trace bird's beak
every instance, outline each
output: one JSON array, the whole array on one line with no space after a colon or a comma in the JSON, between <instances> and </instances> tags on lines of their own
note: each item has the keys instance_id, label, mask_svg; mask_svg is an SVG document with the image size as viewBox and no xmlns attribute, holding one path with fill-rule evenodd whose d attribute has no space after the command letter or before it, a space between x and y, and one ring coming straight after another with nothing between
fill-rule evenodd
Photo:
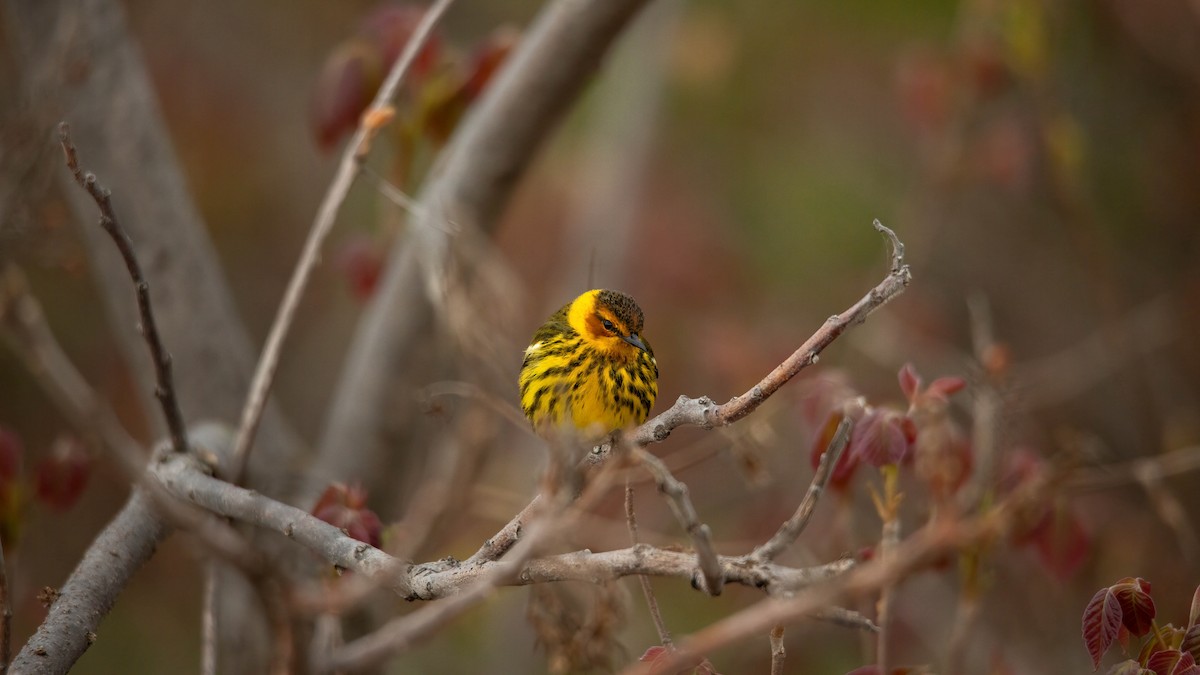
<instances>
[{"instance_id":1,"label":"bird's beak","mask_svg":"<svg viewBox=\"0 0 1200 675\"><path fill-rule=\"evenodd\" d=\"M642 340L635 332L627 336L623 336L622 339L628 343L638 348L643 351L648 351L646 344Z\"/></svg>"}]
</instances>

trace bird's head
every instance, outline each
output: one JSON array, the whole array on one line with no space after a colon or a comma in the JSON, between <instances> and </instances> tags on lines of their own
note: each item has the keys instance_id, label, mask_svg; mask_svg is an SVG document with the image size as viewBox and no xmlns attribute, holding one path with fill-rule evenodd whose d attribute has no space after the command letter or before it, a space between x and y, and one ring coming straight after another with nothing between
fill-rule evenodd
<instances>
[{"instance_id":1,"label":"bird's head","mask_svg":"<svg viewBox=\"0 0 1200 675\"><path fill-rule=\"evenodd\" d=\"M568 311L568 321L571 327L597 349L612 355L631 359L636 358L639 352L644 351L652 356L653 352L641 335L644 317L641 309L631 296L617 291L596 289L584 293L573 301Z\"/></svg>"}]
</instances>

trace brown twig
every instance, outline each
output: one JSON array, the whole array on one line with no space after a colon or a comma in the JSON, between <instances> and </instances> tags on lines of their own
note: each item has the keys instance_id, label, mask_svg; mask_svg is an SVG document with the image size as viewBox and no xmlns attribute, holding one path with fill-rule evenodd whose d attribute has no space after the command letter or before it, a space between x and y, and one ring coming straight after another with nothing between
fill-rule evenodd
<instances>
[{"instance_id":1,"label":"brown twig","mask_svg":"<svg viewBox=\"0 0 1200 675\"><path fill-rule=\"evenodd\" d=\"M852 594L872 592L908 576L945 554L971 542L995 536L1001 524L997 518L991 518L953 524L947 519L927 526L902 543L891 561L874 560L828 582L812 586L793 598L784 600L765 600L726 617L677 642L675 651L651 664L635 663L623 671L624 675L662 674L673 673L691 661L725 646L768 631L777 625L785 624L829 607L842 597Z\"/></svg>"},{"instance_id":2,"label":"brown twig","mask_svg":"<svg viewBox=\"0 0 1200 675\"><path fill-rule=\"evenodd\" d=\"M1156 473L1163 477L1200 470L1200 446L1193 445L1171 451L1161 455L1141 458L1080 471L1063 486L1067 492L1086 492L1109 489L1143 481L1141 477L1149 473Z\"/></svg>"},{"instance_id":3,"label":"brown twig","mask_svg":"<svg viewBox=\"0 0 1200 675\"><path fill-rule=\"evenodd\" d=\"M748 391L719 405L707 397L697 399L681 396L671 408L648 421L633 431L627 439L638 447L664 441L676 427L687 425L713 428L728 425L748 415L800 371L816 362L820 353L850 327L863 323L869 315L900 294L911 282L911 273L904 261L904 246L892 230L875 221L874 228L888 237L892 248L890 273L871 291L841 314L833 316L790 356Z\"/></svg>"},{"instance_id":4,"label":"brown twig","mask_svg":"<svg viewBox=\"0 0 1200 675\"><path fill-rule=\"evenodd\" d=\"M675 651L651 664L634 663L622 675L660 674L673 673L689 662L723 647L766 632L773 628L827 609L844 596L867 594L895 584L952 552L1000 538L1016 524L1043 508L1048 490L1058 483L1059 476L1049 475L1026 483L983 515L962 519L954 515L930 521L898 545L889 559L876 558L822 584L814 585L788 599L763 601L724 618L677 642Z\"/></svg>"},{"instance_id":5,"label":"brown twig","mask_svg":"<svg viewBox=\"0 0 1200 675\"><path fill-rule=\"evenodd\" d=\"M11 655L11 639L12 605L5 560L2 545L0 545L0 675L8 672Z\"/></svg>"},{"instance_id":6,"label":"brown twig","mask_svg":"<svg viewBox=\"0 0 1200 675\"><path fill-rule=\"evenodd\" d=\"M783 675L786 652L784 644L784 626L781 624L776 624L770 631L769 636L771 651L771 675Z\"/></svg>"},{"instance_id":7,"label":"brown twig","mask_svg":"<svg viewBox=\"0 0 1200 675\"><path fill-rule=\"evenodd\" d=\"M232 561L245 569L256 569L259 563L251 547L238 533L164 493L160 485L145 478L145 453L120 423L112 409L101 400L66 355L46 321L41 306L29 291L25 277L15 265L9 264L0 269L0 332L40 386L82 436L99 439L112 453L118 467L130 482L146 490L153 503L172 524L191 530L218 556ZM215 427L202 425L191 435L202 437L201 444L213 444L220 433Z\"/></svg>"},{"instance_id":8,"label":"brown twig","mask_svg":"<svg viewBox=\"0 0 1200 675\"><path fill-rule=\"evenodd\" d=\"M59 125L59 139L65 155L66 164L78 184L86 190L100 209L100 225L110 236L120 252L134 285L140 317L140 331L148 346L155 369L156 379L155 395L160 404L175 452L187 452L186 428L175 391L171 356L166 350L160 338L151 303L148 283L144 277L130 238L120 224L111 203L111 193L98 184L95 175L80 168L76 149L71 140L69 126L65 121Z\"/></svg>"},{"instance_id":9,"label":"brown twig","mask_svg":"<svg viewBox=\"0 0 1200 675\"><path fill-rule=\"evenodd\" d=\"M661 643L664 647L672 647L672 642L670 632L665 623L652 587L649 577L644 575L638 575L638 580ZM639 543L637 522L634 506L634 487L627 482L625 489L625 509L627 525L631 542L636 547Z\"/></svg>"},{"instance_id":10,"label":"brown twig","mask_svg":"<svg viewBox=\"0 0 1200 675\"><path fill-rule=\"evenodd\" d=\"M972 414L972 447L976 465L960 498L960 504L974 505L995 485L1001 462L999 438L1002 407L1000 374L989 367L989 352L996 348L992 318L987 296L977 292L969 296L967 305L969 314L974 357L982 374L972 388L974 400Z\"/></svg>"},{"instance_id":11,"label":"brown twig","mask_svg":"<svg viewBox=\"0 0 1200 675\"><path fill-rule=\"evenodd\" d=\"M901 579L896 579L884 584L880 587L875 624L879 627L876 639L877 651L877 662L881 673L891 673L890 639L892 622L891 618L894 608L894 598L896 585ZM879 559L884 562L890 561L900 541L900 521L898 517L894 517L884 522L879 549Z\"/></svg>"},{"instance_id":12,"label":"brown twig","mask_svg":"<svg viewBox=\"0 0 1200 675\"><path fill-rule=\"evenodd\" d=\"M698 587L713 596L721 594L724 578L719 561L711 540L711 532L708 526L700 522L696 511L691 501L687 486L674 477L660 459L640 448L631 448L633 458L648 470L654 477L659 488L667 498L673 513L692 539L698 561L700 575L695 581Z\"/></svg>"},{"instance_id":13,"label":"brown twig","mask_svg":"<svg viewBox=\"0 0 1200 675\"><path fill-rule=\"evenodd\" d=\"M217 675L217 664L218 642L216 611L218 580L218 568L215 563L210 562L204 566L203 575L203 592L201 616L201 652L200 675Z\"/></svg>"},{"instance_id":14,"label":"brown twig","mask_svg":"<svg viewBox=\"0 0 1200 675\"><path fill-rule=\"evenodd\" d=\"M437 22L453 0L437 0L425 13L406 44L404 50L388 74L371 104L366 110L356 131L343 153L338 169L318 210L300 258L278 309L255 373L243 412L234 448L232 475L235 482L240 480L277 370L284 340L290 331L300 300L319 261L321 248L336 219L338 213L365 160L371 141L382 127L381 123L370 121L380 119L380 113L389 108L399 88L400 83L428 38Z\"/></svg>"},{"instance_id":15,"label":"brown twig","mask_svg":"<svg viewBox=\"0 0 1200 675\"><path fill-rule=\"evenodd\" d=\"M791 518L783 524L772 538L755 549L748 557L757 561L767 561L772 560L795 542L808 523L835 467L847 445L854 426L852 417L847 415L839 424L822 457L804 498Z\"/></svg>"}]
</instances>

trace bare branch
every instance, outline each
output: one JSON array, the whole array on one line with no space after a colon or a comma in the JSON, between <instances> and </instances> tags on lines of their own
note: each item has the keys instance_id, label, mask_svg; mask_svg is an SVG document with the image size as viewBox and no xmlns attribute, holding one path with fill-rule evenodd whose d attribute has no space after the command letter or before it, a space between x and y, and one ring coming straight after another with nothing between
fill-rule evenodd
<instances>
[{"instance_id":1,"label":"bare branch","mask_svg":"<svg viewBox=\"0 0 1200 675\"><path fill-rule=\"evenodd\" d=\"M320 257L320 250L354 181L357 177L368 152L370 143L383 125L377 121L382 112L389 109L401 82L452 0L437 0L425 13L370 105L363 114L357 130L345 149L336 174L319 208L302 253L279 308L259 361L242 416L234 449L232 475L235 482L239 481L278 367L283 342L290 330L302 296Z\"/></svg>"},{"instance_id":2,"label":"bare branch","mask_svg":"<svg viewBox=\"0 0 1200 675\"><path fill-rule=\"evenodd\" d=\"M1069 492L1086 492L1113 488L1126 485L1144 482L1144 476L1156 474L1163 477L1200 470L1200 446L1194 445L1177 449L1157 456L1145 457L1125 462L1104 465L1080 471L1071 479L1065 483L1064 488Z\"/></svg>"},{"instance_id":3,"label":"bare branch","mask_svg":"<svg viewBox=\"0 0 1200 675\"><path fill-rule=\"evenodd\" d=\"M807 589L793 598L784 600L769 599L758 603L724 618L677 642L675 651L651 664L633 664L622 672L626 675L653 673L672 673L693 660L727 645L767 632L777 625L786 624L830 607L841 597L854 593L868 593L908 575L930 563L940 555L983 537L995 536L995 525L990 522L975 522L968 524L953 524L941 522L929 526L904 542L894 558L887 563L877 560L861 565L844 575Z\"/></svg>"},{"instance_id":4,"label":"bare branch","mask_svg":"<svg viewBox=\"0 0 1200 675\"><path fill-rule=\"evenodd\" d=\"M0 675L8 672L11 655L11 639L12 605L5 560L2 546L0 546Z\"/></svg>"},{"instance_id":5,"label":"bare branch","mask_svg":"<svg viewBox=\"0 0 1200 675\"><path fill-rule=\"evenodd\" d=\"M852 417L847 414L839 424L822 457L803 500L791 518L785 522L771 539L758 547L748 556L752 559L762 561L771 561L790 545L794 543L807 525L830 477L848 443L854 424Z\"/></svg>"},{"instance_id":6,"label":"bare branch","mask_svg":"<svg viewBox=\"0 0 1200 675\"><path fill-rule=\"evenodd\" d=\"M638 580L662 645L669 647L673 644L670 633L664 621L649 578L644 575L638 575ZM633 501L634 491L633 486L627 482L625 489L625 509L628 529L630 534L631 543L635 546L639 544L638 537L637 524Z\"/></svg>"},{"instance_id":7,"label":"bare branch","mask_svg":"<svg viewBox=\"0 0 1200 675\"><path fill-rule=\"evenodd\" d=\"M650 471L659 487L666 497L676 518L692 538L701 575L696 581L699 587L711 595L720 595L724 579L717 555L711 541L711 532L708 526L700 522L696 511L690 499L687 486L676 479L658 458L640 448L632 448L633 457Z\"/></svg>"},{"instance_id":8,"label":"bare branch","mask_svg":"<svg viewBox=\"0 0 1200 675\"><path fill-rule=\"evenodd\" d=\"M342 531L301 510L206 475L191 457L168 458L154 467L153 472L171 492L217 514L273 530L311 550L335 566L377 579L381 585L410 600L433 600L457 594L500 565L499 556L509 548L487 544L466 562L447 559L415 565L404 563L375 548L351 538ZM695 573L695 554L666 550L640 543L627 549L598 553L584 551L532 559L505 585L518 585L570 580L597 582L638 574L693 580ZM736 583L761 589L771 596L787 597L802 588L845 572L856 564L848 558L812 568L794 568L768 563L757 563L742 557L718 556L723 582ZM491 541L515 539L523 542L518 533L527 528L532 512L527 506L522 519L515 519Z\"/></svg>"},{"instance_id":9,"label":"bare branch","mask_svg":"<svg viewBox=\"0 0 1200 675\"><path fill-rule=\"evenodd\" d=\"M931 521L897 546L888 560L877 558L825 583L814 585L788 599L763 601L724 618L677 642L676 650L651 664L635 663L623 671L624 675L648 673L671 673L695 659L725 646L768 631L777 626L826 610L846 595L871 593L897 583L949 553L1003 536L1012 526L1043 505L1047 488L1058 480L1055 475L1027 483L982 516L960 520L950 517Z\"/></svg>"},{"instance_id":10,"label":"bare branch","mask_svg":"<svg viewBox=\"0 0 1200 675\"><path fill-rule=\"evenodd\" d=\"M728 425L751 413L784 384L805 368L816 362L820 353L850 327L864 322L868 316L901 293L911 281L911 274L904 260L904 247L893 231L875 221L876 230L886 235L892 246L891 268L888 275L866 295L840 315L834 315L788 358L774 369L750 390L718 406L706 396L695 400L682 395L671 408L653 418L631 432L628 440L639 447L663 441L678 426L689 425L711 428Z\"/></svg>"},{"instance_id":11,"label":"bare branch","mask_svg":"<svg viewBox=\"0 0 1200 675\"><path fill-rule=\"evenodd\" d=\"M116 245L124 261L135 288L136 299L140 317L139 329L148 346L155 371L156 382L155 395L158 400L164 416L175 452L187 452L186 428L175 391L172 370L172 361L160 338L150 298L149 285L144 276L129 236L118 220L111 202L111 193L99 184L94 174L82 170L79 166L76 149L70 137L69 125L64 122L59 125L59 140L65 154L66 164L78 184L87 191L100 209L100 224Z\"/></svg>"},{"instance_id":12,"label":"bare branch","mask_svg":"<svg viewBox=\"0 0 1200 675\"><path fill-rule=\"evenodd\" d=\"M76 429L86 437L98 437L114 454L119 465L133 481L144 467L145 453L119 422L112 410L101 401L67 356L51 331L40 305L30 292L24 274L10 262L0 269L0 328L10 347L20 358L36 381Z\"/></svg>"},{"instance_id":13,"label":"bare branch","mask_svg":"<svg viewBox=\"0 0 1200 675\"><path fill-rule=\"evenodd\" d=\"M157 513L150 501L141 490L135 490L121 512L97 537L60 591L46 618L18 654L11 667L13 673L66 673L97 638L98 627L132 577L153 554L157 545L169 534L171 527Z\"/></svg>"},{"instance_id":14,"label":"bare branch","mask_svg":"<svg viewBox=\"0 0 1200 675\"><path fill-rule=\"evenodd\" d=\"M114 412L97 395L67 357L47 324L40 305L29 292L24 276L15 265L9 264L0 269L0 331L49 397L58 404L62 412L82 436L100 439L113 453L118 467L130 482L145 490L168 521L191 531L219 557L232 561L243 570L256 571L262 564L250 546L236 531L210 518L198 509L179 502L163 491L161 486L145 477L145 453L120 424ZM220 428L213 425L199 425L194 436L203 439L204 446L219 445ZM197 451L207 452L206 446Z\"/></svg>"},{"instance_id":15,"label":"bare branch","mask_svg":"<svg viewBox=\"0 0 1200 675\"><path fill-rule=\"evenodd\" d=\"M771 675L783 675L786 652L784 645L784 626L781 624L776 624L770 631L769 636L771 651Z\"/></svg>"}]
</instances>

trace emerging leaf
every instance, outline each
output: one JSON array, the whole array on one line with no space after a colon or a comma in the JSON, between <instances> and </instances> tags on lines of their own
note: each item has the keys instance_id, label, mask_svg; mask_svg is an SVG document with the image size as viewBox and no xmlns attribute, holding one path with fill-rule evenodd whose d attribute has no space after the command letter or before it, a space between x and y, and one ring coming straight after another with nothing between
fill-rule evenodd
<instances>
[{"instance_id":1,"label":"emerging leaf","mask_svg":"<svg viewBox=\"0 0 1200 675\"><path fill-rule=\"evenodd\" d=\"M1145 664L1155 654L1161 651L1176 651L1180 650L1184 637L1184 630L1169 623L1158 627L1144 643L1138 657L1139 662Z\"/></svg>"},{"instance_id":2,"label":"emerging leaf","mask_svg":"<svg viewBox=\"0 0 1200 675\"><path fill-rule=\"evenodd\" d=\"M1196 625L1200 616L1200 586L1198 586L1194 592L1190 610L1188 624L1189 628Z\"/></svg>"},{"instance_id":3,"label":"emerging leaf","mask_svg":"<svg viewBox=\"0 0 1200 675\"><path fill-rule=\"evenodd\" d=\"M24 451L23 444L19 435L0 425L0 539L6 547L14 545L20 533L26 499L26 494L19 480L21 469L21 463Z\"/></svg>"},{"instance_id":4,"label":"emerging leaf","mask_svg":"<svg viewBox=\"0 0 1200 675\"><path fill-rule=\"evenodd\" d=\"M1082 633L1086 648L1093 661L1093 670L1098 669L1100 661L1115 639L1122 621L1120 604L1110 588L1103 588L1095 594L1084 610L1082 622Z\"/></svg>"},{"instance_id":5,"label":"emerging leaf","mask_svg":"<svg viewBox=\"0 0 1200 675\"><path fill-rule=\"evenodd\" d=\"M1190 654L1195 659L1200 660L1200 625L1193 624L1186 629L1180 648L1180 649Z\"/></svg>"},{"instance_id":6,"label":"emerging leaf","mask_svg":"<svg viewBox=\"0 0 1200 675\"><path fill-rule=\"evenodd\" d=\"M1149 582L1139 578L1126 578L1114 584L1111 588L1122 608L1122 620L1125 627L1134 635L1140 637L1148 633L1152 627L1152 622L1156 615L1154 602L1149 592L1150 588Z\"/></svg>"},{"instance_id":7,"label":"emerging leaf","mask_svg":"<svg viewBox=\"0 0 1200 675\"><path fill-rule=\"evenodd\" d=\"M910 404L914 402L920 390L922 380L911 363L906 363L900 370L898 374L899 385L906 398Z\"/></svg>"},{"instance_id":8,"label":"emerging leaf","mask_svg":"<svg viewBox=\"0 0 1200 675\"><path fill-rule=\"evenodd\" d=\"M381 544L382 524L377 515L367 507L367 494L365 489L358 485L348 485L341 483L332 483L318 500L312 511L315 517L345 531L348 536L376 547Z\"/></svg>"},{"instance_id":9,"label":"emerging leaf","mask_svg":"<svg viewBox=\"0 0 1200 675\"><path fill-rule=\"evenodd\" d=\"M492 32L475 51L471 58L464 90L465 98L469 102L477 98L482 92L519 42L520 36L517 30L509 26L501 26Z\"/></svg>"},{"instance_id":10,"label":"emerging leaf","mask_svg":"<svg viewBox=\"0 0 1200 675\"><path fill-rule=\"evenodd\" d=\"M814 470L818 467L821 459L833 438L844 416L839 412L834 412L829 414L819 434L814 438L810 453L811 466ZM836 490L845 491L860 463L848 447L842 453L837 464L834 468L830 477L829 485Z\"/></svg>"},{"instance_id":11,"label":"emerging leaf","mask_svg":"<svg viewBox=\"0 0 1200 675\"><path fill-rule=\"evenodd\" d=\"M351 294L357 301L367 301L374 293L383 269L384 257L378 244L365 235L357 235L347 240L337 255L337 266L344 275L349 286Z\"/></svg>"},{"instance_id":12,"label":"emerging leaf","mask_svg":"<svg viewBox=\"0 0 1200 675\"><path fill-rule=\"evenodd\" d=\"M90 476L92 463L91 456L81 442L72 436L64 435L56 439L48 456L39 460L34 471L35 495L38 500L52 509L60 512L68 510L78 501L87 485Z\"/></svg>"},{"instance_id":13,"label":"emerging leaf","mask_svg":"<svg viewBox=\"0 0 1200 675\"><path fill-rule=\"evenodd\" d=\"M337 48L326 61L318 78L311 104L311 123L319 148L328 151L343 137L355 129L363 112L382 83L384 72L382 57L372 44L362 39L354 39Z\"/></svg>"},{"instance_id":14,"label":"emerging leaf","mask_svg":"<svg viewBox=\"0 0 1200 675\"><path fill-rule=\"evenodd\" d=\"M1136 661L1132 660L1128 660L1114 665L1105 675L1154 675L1153 671L1144 668Z\"/></svg>"},{"instance_id":15,"label":"emerging leaf","mask_svg":"<svg viewBox=\"0 0 1200 675\"><path fill-rule=\"evenodd\" d=\"M1188 653L1173 649L1159 651L1153 654L1148 660L1146 664L1149 669L1157 675L1200 675L1200 668L1196 664L1192 656Z\"/></svg>"},{"instance_id":16,"label":"emerging leaf","mask_svg":"<svg viewBox=\"0 0 1200 675\"><path fill-rule=\"evenodd\" d=\"M905 417L894 411L877 408L872 408L867 412L854 428L847 452L853 456L856 460L880 467L890 464L899 464L906 458L912 445L906 432Z\"/></svg>"}]
</instances>

